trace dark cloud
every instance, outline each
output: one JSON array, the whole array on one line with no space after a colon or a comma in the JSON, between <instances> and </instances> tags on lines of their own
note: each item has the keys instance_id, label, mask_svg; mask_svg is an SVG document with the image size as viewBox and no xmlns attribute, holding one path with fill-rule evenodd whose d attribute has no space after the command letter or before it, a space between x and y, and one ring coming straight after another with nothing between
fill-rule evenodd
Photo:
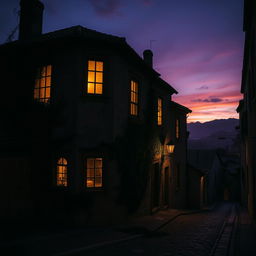
<instances>
[{"instance_id":1,"label":"dark cloud","mask_svg":"<svg viewBox=\"0 0 256 256\"><path fill-rule=\"evenodd\" d=\"M215 103L224 101L223 100L223 99L216 97L210 97L206 99L195 99L190 101L193 102L210 102Z\"/></svg>"},{"instance_id":2,"label":"dark cloud","mask_svg":"<svg viewBox=\"0 0 256 256\"><path fill-rule=\"evenodd\" d=\"M195 89L200 90L205 90L209 89L209 87L205 85L202 86Z\"/></svg>"},{"instance_id":3,"label":"dark cloud","mask_svg":"<svg viewBox=\"0 0 256 256\"><path fill-rule=\"evenodd\" d=\"M120 1L118 0L88 0L90 4L91 4L93 8L96 13L102 16L111 16L114 14L116 14L120 6Z\"/></svg>"}]
</instances>

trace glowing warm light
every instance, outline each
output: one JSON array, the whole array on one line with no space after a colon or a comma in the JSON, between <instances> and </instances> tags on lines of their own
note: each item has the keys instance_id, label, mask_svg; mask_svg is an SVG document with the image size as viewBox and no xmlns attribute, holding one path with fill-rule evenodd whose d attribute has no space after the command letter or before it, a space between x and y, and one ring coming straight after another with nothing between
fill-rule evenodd
<instances>
[{"instance_id":1,"label":"glowing warm light","mask_svg":"<svg viewBox=\"0 0 256 256\"><path fill-rule=\"evenodd\" d=\"M167 142L166 148L167 146L167 151L170 155L171 154L174 152L175 146L173 142L171 140L168 144Z\"/></svg>"},{"instance_id":2,"label":"glowing warm light","mask_svg":"<svg viewBox=\"0 0 256 256\"><path fill-rule=\"evenodd\" d=\"M180 129L179 125L179 121L177 118L175 121L175 131L176 139L180 138L179 137L179 129Z\"/></svg>"},{"instance_id":3,"label":"glowing warm light","mask_svg":"<svg viewBox=\"0 0 256 256\"><path fill-rule=\"evenodd\" d=\"M91 188L97 188L102 187L102 158L87 158L86 167L86 187Z\"/></svg>"},{"instance_id":4,"label":"glowing warm light","mask_svg":"<svg viewBox=\"0 0 256 256\"><path fill-rule=\"evenodd\" d=\"M57 186L65 186L66 188L67 184L67 161L66 159L62 157L63 158L59 158L57 162Z\"/></svg>"},{"instance_id":5,"label":"glowing warm light","mask_svg":"<svg viewBox=\"0 0 256 256\"><path fill-rule=\"evenodd\" d=\"M130 114L134 116L137 116L138 114L138 99L139 101L138 92L138 82L132 81L131 80L130 87Z\"/></svg>"},{"instance_id":6,"label":"glowing warm light","mask_svg":"<svg viewBox=\"0 0 256 256\"><path fill-rule=\"evenodd\" d=\"M52 66L48 65L46 66L45 66L38 68L35 82L34 89L34 99L40 102L45 103L50 103L51 85Z\"/></svg>"},{"instance_id":7,"label":"glowing warm light","mask_svg":"<svg viewBox=\"0 0 256 256\"><path fill-rule=\"evenodd\" d=\"M188 123L193 122L205 122L217 119L238 118L238 114L236 113L236 109L239 101L241 97L236 91L230 92L221 92L223 91L214 94L214 98L218 99L218 102L214 102L211 97L212 93L204 93L188 95L178 96L174 96L174 100L187 107L191 109L192 113L188 115ZM203 99L199 102L198 99Z\"/></svg>"},{"instance_id":8,"label":"glowing warm light","mask_svg":"<svg viewBox=\"0 0 256 256\"><path fill-rule=\"evenodd\" d=\"M157 119L157 123L158 125L162 125L162 99L160 98L158 98L158 104Z\"/></svg>"},{"instance_id":9,"label":"glowing warm light","mask_svg":"<svg viewBox=\"0 0 256 256\"><path fill-rule=\"evenodd\" d=\"M103 62L99 61L88 60L88 68L87 87L87 93L90 94L103 94Z\"/></svg>"}]
</instances>

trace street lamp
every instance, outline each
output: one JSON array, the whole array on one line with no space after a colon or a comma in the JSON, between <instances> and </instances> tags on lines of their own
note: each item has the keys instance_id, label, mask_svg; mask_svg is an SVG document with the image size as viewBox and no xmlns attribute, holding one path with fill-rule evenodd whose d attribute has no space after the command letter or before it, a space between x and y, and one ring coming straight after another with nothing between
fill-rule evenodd
<instances>
[{"instance_id":1,"label":"street lamp","mask_svg":"<svg viewBox=\"0 0 256 256\"><path fill-rule=\"evenodd\" d=\"M166 144L167 148L167 151L170 155L171 154L173 153L175 148L175 143L174 145L173 141L171 141Z\"/></svg>"}]
</instances>

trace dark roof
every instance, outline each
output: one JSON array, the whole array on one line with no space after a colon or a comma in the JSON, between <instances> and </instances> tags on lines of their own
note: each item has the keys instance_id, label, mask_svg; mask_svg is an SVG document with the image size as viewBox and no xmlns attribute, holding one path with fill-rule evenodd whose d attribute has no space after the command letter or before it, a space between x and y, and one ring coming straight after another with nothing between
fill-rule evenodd
<instances>
[{"instance_id":1,"label":"dark roof","mask_svg":"<svg viewBox=\"0 0 256 256\"><path fill-rule=\"evenodd\" d=\"M19 40L12 42L7 43L0 45L0 49L5 50L6 47L15 47L19 45L28 45L49 42L57 40L69 38L73 39L90 40L96 40L103 41L107 43L111 44L126 52L128 56L132 58L146 70L155 78L156 83L167 89L172 93L178 93L172 86L162 79L160 78L160 74L154 70L154 69L147 65L144 61L131 46L127 43L125 38L111 35L100 32L80 26L71 27L43 34L35 38L28 40Z\"/></svg>"},{"instance_id":2,"label":"dark roof","mask_svg":"<svg viewBox=\"0 0 256 256\"><path fill-rule=\"evenodd\" d=\"M170 105L182 111L187 113L191 113L193 111L188 108L182 105L177 103L177 102L172 101L171 100Z\"/></svg>"}]
</instances>

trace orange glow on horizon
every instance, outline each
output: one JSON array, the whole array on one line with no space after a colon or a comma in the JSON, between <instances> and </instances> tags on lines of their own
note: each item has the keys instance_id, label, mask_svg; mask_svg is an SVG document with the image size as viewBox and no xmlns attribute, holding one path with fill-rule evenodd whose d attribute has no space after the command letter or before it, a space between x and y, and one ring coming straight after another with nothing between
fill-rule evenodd
<instances>
[{"instance_id":1,"label":"orange glow on horizon","mask_svg":"<svg viewBox=\"0 0 256 256\"><path fill-rule=\"evenodd\" d=\"M189 95L177 96L174 97L174 100L183 105L191 109L193 111L188 116L187 123L195 122L205 122L210 121L215 119L219 119L238 118L238 114L236 110L239 101L242 97L236 92L231 92L228 94L219 92L218 94L214 94L214 98L210 93Z\"/></svg>"}]
</instances>

